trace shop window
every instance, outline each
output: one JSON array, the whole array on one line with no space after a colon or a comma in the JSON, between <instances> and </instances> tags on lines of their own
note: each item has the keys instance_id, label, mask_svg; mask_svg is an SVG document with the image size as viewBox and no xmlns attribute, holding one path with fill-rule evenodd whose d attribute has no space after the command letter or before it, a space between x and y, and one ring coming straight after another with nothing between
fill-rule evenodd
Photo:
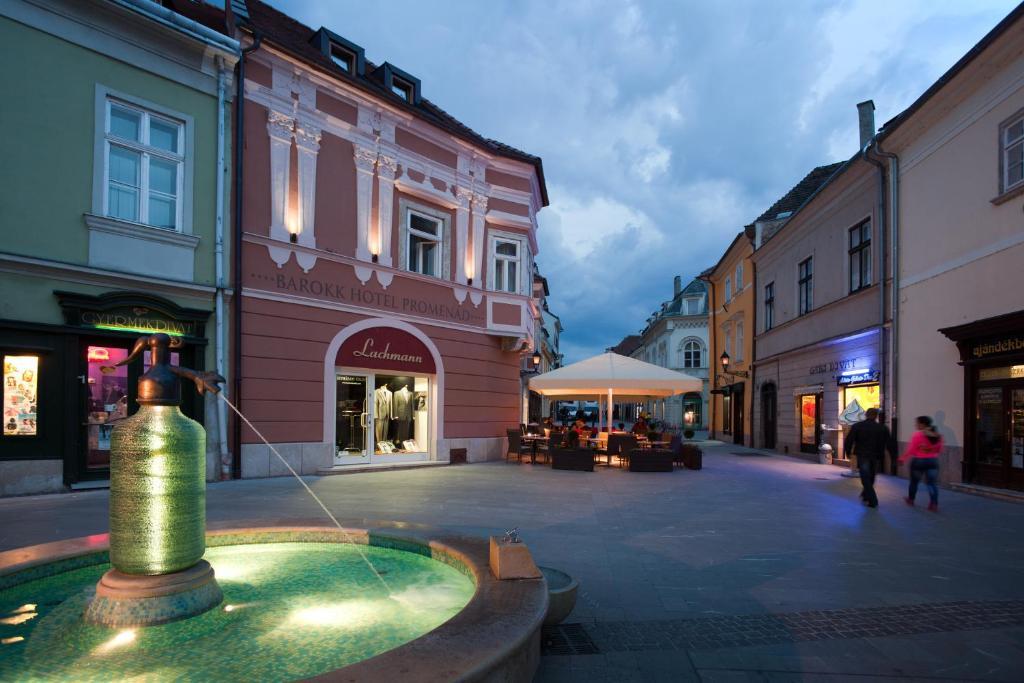
<instances>
[{"instance_id":1,"label":"shop window","mask_svg":"<svg viewBox=\"0 0 1024 683\"><path fill-rule=\"evenodd\" d=\"M870 286L872 280L871 247L871 225L869 221L864 222L850 229L848 238L849 292L853 293Z\"/></svg>"},{"instance_id":2,"label":"shop window","mask_svg":"<svg viewBox=\"0 0 1024 683\"><path fill-rule=\"evenodd\" d=\"M1001 133L1002 163L1001 192L1005 192L1015 188L1024 183L1024 115L1020 115L1002 126Z\"/></svg>"},{"instance_id":3,"label":"shop window","mask_svg":"<svg viewBox=\"0 0 1024 683\"><path fill-rule=\"evenodd\" d=\"M775 323L775 286L773 281L765 285L764 292L764 328L766 331L772 329Z\"/></svg>"},{"instance_id":4,"label":"shop window","mask_svg":"<svg viewBox=\"0 0 1024 683\"><path fill-rule=\"evenodd\" d=\"M3 435L15 437L33 437L38 435L38 387L39 357L34 355L3 355Z\"/></svg>"},{"instance_id":5,"label":"shop window","mask_svg":"<svg viewBox=\"0 0 1024 683\"><path fill-rule=\"evenodd\" d=\"M108 98L106 105L103 182L105 216L158 228L178 231L182 229L182 195L184 180L184 123L112 98Z\"/></svg>"},{"instance_id":6,"label":"shop window","mask_svg":"<svg viewBox=\"0 0 1024 683\"><path fill-rule=\"evenodd\" d=\"M428 452L428 378L407 376L375 375L373 424L374 432L375 455L421 454Z\"/></svg>"},{"instance_id":7,"label":"shop window","mask_svg":"<svg viewBox=\"0 0 1024 683\"><path fill-rule=\"evenodd\" d=\"M520 280L522 271L521 262L523 246L520 240L502 238L491 238L491 290L513 293L521 293Z\"/></svg>"},{"instance_id":8,"label":"shop window","mask_svg":"<svg viewBox=\"0 0 1024 683\"><path fill-rule=\"evenodd\" d=\"M799 263L798 268L798 315L803 315L811 311L813 306L813 257L810 257Z\"/></svg>"},{"instance_id":9,"label":"shop window","mask_svg":"<svg viewBox=\"0 0 1024 683\"><path fill-rule=\"evenodd\" d=\"M441 273L441 249L443 242L444 226L442 221L410 210L407 216L407 233L406 237L407 261L407 270L429 276L439 277Z\"/></svg>"},{"instance_id":10,"label":"shop window","mask_svg":"<svg viewBox=\"0 0 1024 683\"><path fill-rule=\"evenodd\" d=\"M880 389L878 384L847 386L842 389L841 403L843 407L839 417L839 423L849 426L865 419L865 412L871 408L880 408Z\"/></svg>"}]
</instances>

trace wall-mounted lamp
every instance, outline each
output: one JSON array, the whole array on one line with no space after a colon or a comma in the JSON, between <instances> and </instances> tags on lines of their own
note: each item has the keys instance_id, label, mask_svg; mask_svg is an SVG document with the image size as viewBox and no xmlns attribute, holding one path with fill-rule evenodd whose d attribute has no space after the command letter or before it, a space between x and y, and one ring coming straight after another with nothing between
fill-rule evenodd
<instances>
[{"instance_id":1,"label":"wall-mounted lamp","mask_svg":"<svg viewBox=\"0 0 1024 683\"><path fill-rule=\"evenodd\" d=\"M720 362L723 372L728 372L729 365L731 360L729 354L724 350L720 357Z\"/></svg>"},{"instance_id":2,"label":"wall-mounted lamp","mask_svg":"<svg viewBox=\"0 0 1024 683\"><path fill-rule=\"evenodd\" d=\"M472 286L473 284L473 279L472 277L468 277L467 280L467 284L468 286Z\"/></svg>"},{"instance_id":3,"label":"wall-mounted lamp","mask_svg":"<svg viewBox=\"0 0 1024 683\"><path fill-rule=\"evenodd\" d=\"M297 243L297 233L295 232L290 232L289 235L289 239L290 243L294 244Z\"/></svg>"},{"instance_id":4,"label":"wall-mounted lamp","mask_svg":"<svg viewBox=\"0 0 1024 683\"><path fill-rule=\"evenodd\" d=\"M379 258L378 254L374 253L371 256L371 261L375 264L379 262Z\"/></svg>"},{"instance_id":5,"label":"wall-mounted lamp","mask_svg":"<svg viewBox=\"0 0 1024 683\"><path fill-rule=\"evenodd\" d=\"M539 368L542 359L540 352L535 352L531 358L531 363L535 369Z\"/></svg>"}]
</instances>

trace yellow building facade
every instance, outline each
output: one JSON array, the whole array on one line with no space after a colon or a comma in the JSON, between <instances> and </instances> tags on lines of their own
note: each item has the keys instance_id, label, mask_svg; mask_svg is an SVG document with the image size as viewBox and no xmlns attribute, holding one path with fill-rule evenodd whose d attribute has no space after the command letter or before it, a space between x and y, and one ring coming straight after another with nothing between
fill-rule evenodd
<instances>
[{"instance_id":1,"label":"yellow building facade","mask_svg":"<svg viewBox=\"0 0 1024 683\"><path fill-rule=\"evenodd\" d=\"M742 231L734 239L717 264L699 276L709 284L709 357L711 394L709 402L711 438L743 445L751 444L752 369L756 311L754 266L750 258L753 250L751 238Z\"/></svg>"}]
</instances>

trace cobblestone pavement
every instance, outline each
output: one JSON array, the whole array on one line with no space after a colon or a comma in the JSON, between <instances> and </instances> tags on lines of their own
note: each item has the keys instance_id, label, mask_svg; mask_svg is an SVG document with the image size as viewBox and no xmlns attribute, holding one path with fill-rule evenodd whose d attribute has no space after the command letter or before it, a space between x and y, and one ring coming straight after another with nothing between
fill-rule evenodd
<instances>
[{"instance_id":1,"label":"cobblestone pavement","mask_svg":"<svg viewBox=\"0 0 1024 683\"><path fill-rule=\"evenodd\" d=\"M601 466L593 473L553 471L545 465L495 463L305 479L341 522L354 525L400 522L484 536L517 526L538 563L567 571L581 582L576 608L562 628L550 632L538 677L539 681L948 681L1024 681L1024 505L942 491L939 514L903 505L906 481L884 476L878 480L879 509L867 509L858 502L859 483L834 467L727 446L707 447L703 470L640 474ZM0 500L0 549L106 532L108 493L95 491ZM321 519L324 514L293 479L279 478L210 484L206 511L210 526Z\"/></svg>"}]
</instances>

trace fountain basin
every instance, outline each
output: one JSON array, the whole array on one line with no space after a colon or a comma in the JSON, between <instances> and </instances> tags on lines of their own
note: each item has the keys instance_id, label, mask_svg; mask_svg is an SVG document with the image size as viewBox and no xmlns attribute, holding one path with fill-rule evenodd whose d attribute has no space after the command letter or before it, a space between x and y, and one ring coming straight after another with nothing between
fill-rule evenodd
<instances>
[{"instance_id":1,"label":"fountain basin","mask_svg":"<svg viewBox=\"0 0 1024 683\"><path fill-rule=\"evenodd\" d=\"M576 579L566 573L556 569L540 566L538 568L544 576L547 584L549 600L549 606L543 625L548 626L555 625L562 622L571 614L577 601L578 583Z\"/></svg>"},{"instance_id":2,"label":"fountain basin","mask_svg":"<svg viewBox=\"0 0 1024 683\"><path fill-rule=\"evenodd\" d=\"M67 677L108 680L142 674L153 680L187 677L212 679L289 680L531 680L539 661L539 630L548 606L545 581L496 581L487 569L487 542L466 537L365 530L313 527L224 529L207 534L207 554L225 594L224 604L208 613L172 624L129 630L85 624L80 616L98 577L107 569L106 534L0 553L0 666L0 678ZM391 596L359 556L358 549L366 553L389 587Z\"/></svg>"}]
</instances>

